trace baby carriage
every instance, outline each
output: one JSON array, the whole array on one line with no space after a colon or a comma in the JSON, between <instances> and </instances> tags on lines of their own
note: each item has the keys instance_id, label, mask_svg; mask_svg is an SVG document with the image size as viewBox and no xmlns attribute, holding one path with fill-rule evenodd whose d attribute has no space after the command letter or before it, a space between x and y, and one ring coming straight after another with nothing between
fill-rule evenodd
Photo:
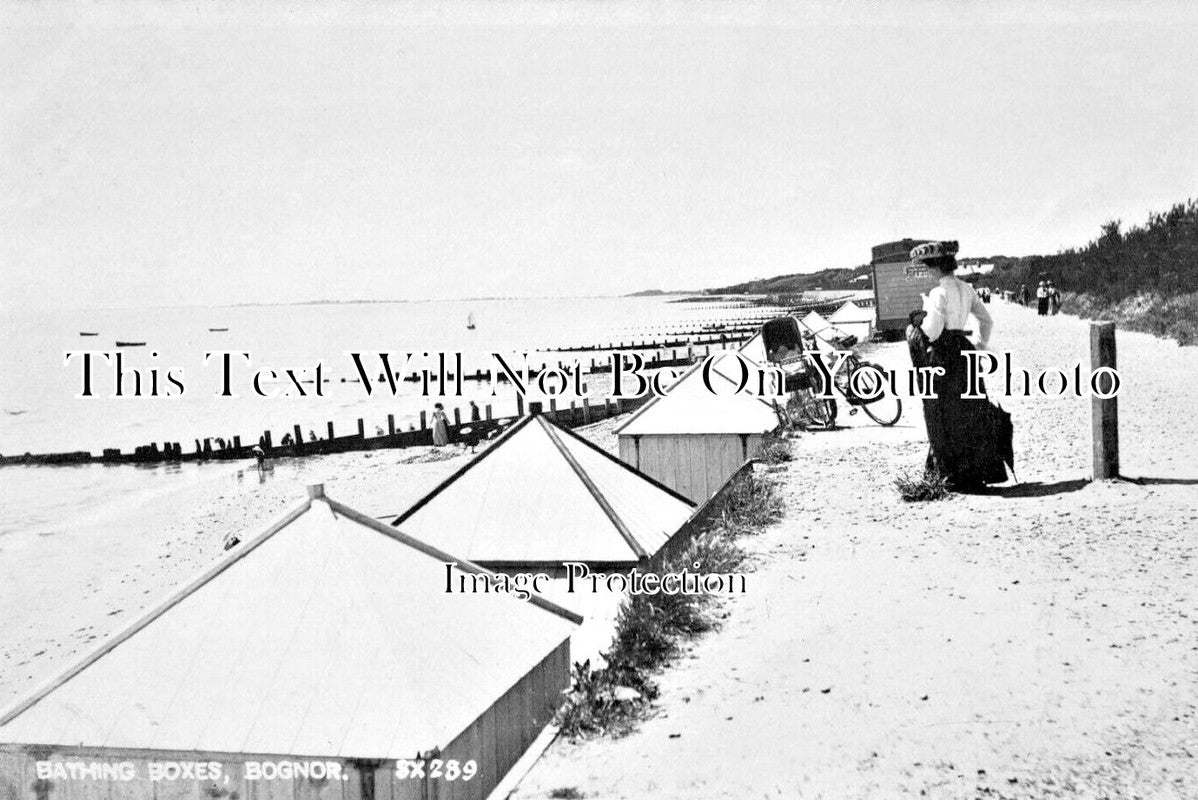
<instances>
[{"instance_id":1,"label":"baby carriage","mask_svg":"<svg viewBox=\"0 0 1198 800\"><path fill-rule=\"evenodd\" d=\"M816 338L821 333L807 329L793 316L784 316L765 322L760 330L768 362L781 368L784 379L784 401L773 404L784 428L834 428L838 411L837 402L830 395L833 388L849 402L853 415L859 407L879 425L888 426L895 424L901 416L901 400L885 390L882 369L862 360L854 353L844 358L832 380L833 385L825 392L824 375L837 366L837 357L819 352ZM831 351L851 350L857 340L852 336L823 334L820 338ZM860 386L871 388L868 395L863 395L856 389ZM864 371L859 380L854 380L854 374Z\"/></svg>"}]
</instances>

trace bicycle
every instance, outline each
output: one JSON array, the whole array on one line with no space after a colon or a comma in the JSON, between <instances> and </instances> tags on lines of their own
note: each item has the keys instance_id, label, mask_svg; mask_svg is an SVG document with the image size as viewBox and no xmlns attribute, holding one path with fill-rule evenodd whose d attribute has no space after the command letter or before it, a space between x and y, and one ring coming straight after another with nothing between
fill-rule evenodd
<instances>
[{"instance_id":1,"label":"bicycle","mask_svg":"<svg viewBox=\"0 0 1198 800\"><path fill-rule=\"evenodd\" d=\"M851 406L850 415L860 408L877 424L888 427L897 423L902 413L901 400L890 392L886 372L876 365L863 360L852 350L838 362L835 356L828 364L817 350L814 332L803 333L797 320L789 315L769 321L762 326L761 333L768 361L783 369L785 402L772 404L783 428L834 428L838 412L837 400L824 390L823 376L837 366L832 379L833 387ZM851 348L857 341L852 337L835 340L833 346Z\"/></svg>"},{"instance_id":2,"label":"bicycle","mask_svg":"<svg viewBox=\"0 0 1198 800\"><path fill-rule=\"evenodd\" d=\"M773 403L781 424L786 428L810 428L831 429L835 427L838 410L837 399L827 396L823 390L823 372L813 364L813 359L823 357L817 354L809 353L803 355L796 369L787 374L784 389L786 396L785 403ZM877 424L886 427L895 425L902 416L902 400L890 392L885 372L875 364L862 360L855 352L845 356L833 378L833 388L851 407L850 416L859 408Z\"/></svg>"}]
</instances>

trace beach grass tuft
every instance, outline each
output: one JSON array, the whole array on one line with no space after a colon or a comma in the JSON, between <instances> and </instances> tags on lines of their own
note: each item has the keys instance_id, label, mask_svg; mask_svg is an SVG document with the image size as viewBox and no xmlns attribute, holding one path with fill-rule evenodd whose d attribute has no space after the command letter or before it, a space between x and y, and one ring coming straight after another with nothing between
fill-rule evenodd
<instances>
[{"instance_id":1,"label":"beach grass tuft","mask_svg":"<svg viewBox=\"0 0 1198 800\"><path fill-rule=\"evenodd\" d=\"M950 496L951 492L946 478L936 470L924 470L921 474L915 475L905 473L896 478L894 482L904 502L921 502L941 500Z\"/></svg>"},{"instance_id":2,"label":"beach grass tuft","mask_svg":"<svg viewBox=\"0 0 1198 800\"><path fill-rule=\"evenodd\" d=\"M625 599L617 614L615 635L610 649L603 655L608 665L597 670L588 662L573 665L572 686L556 719L562 733L573 739L606 735L620 736L630 731L649 709L659 691L652 677L680 653L683 643L717 627L717 599L709 594L634 594ZM736 540L747 533L757 533L782 516L782 506L774 480L750 471L736 480L720 501L724 505L684 547L662 561L656 573L732 574L744 565L745 555Z\"/></svg>"},{"instance_id":3,"label":"beach grass tuft","mask_svg":"<svg viewBox=\"0 0 1198 800\"><path fill-rule=\"evenodd\" d=\"M552 790L548 796L554 800L582 800L585 795L575 787L559 787Z\"/></svg>"},{"instance_id":4,"label":"beach grass tuft","mask_svg":"<svg viewBox=\"0 0 1198 800\"><path fill-rule=\"evenodd\" d=\"M763 438L762 448L760 458L763 463L770 465L776 465L793 461L794 457L792 446L792 440L775 434L769 434Z\"/></svg>"},{"instance_id":5,"label":"beach grass tuft","mask_svg":"<svg viewBox=\"0 0 1198 800\"><path fill-rule=\"evenodd\" d=\"M757 533L783 516L785 505L776 481L759 472L749 472L737 478L721 497L715 501L712 517L731 532L733 536Z\"/></svg>"}]
</instances>

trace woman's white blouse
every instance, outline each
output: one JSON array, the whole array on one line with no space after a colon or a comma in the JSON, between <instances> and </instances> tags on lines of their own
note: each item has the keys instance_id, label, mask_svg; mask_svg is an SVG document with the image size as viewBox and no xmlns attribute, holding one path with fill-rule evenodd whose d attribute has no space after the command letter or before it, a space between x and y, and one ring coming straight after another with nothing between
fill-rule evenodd
<instances>
[{"instance_id":1,"label":"woman's white blouse","mask_svg":"<svg viewBox=\"0 0 1198 800\"><path fill-rule=\"evenodd\" d=\"M985 347L990 338L993 322L985 305L979 298L971 285L952 276L943 276L935 287L924 297L924 310L928 313L920 326L930 341L937 341L944 329L961 330L966 329L970 313L978 320L979 347Z\"/></svg>"}]
</instances>

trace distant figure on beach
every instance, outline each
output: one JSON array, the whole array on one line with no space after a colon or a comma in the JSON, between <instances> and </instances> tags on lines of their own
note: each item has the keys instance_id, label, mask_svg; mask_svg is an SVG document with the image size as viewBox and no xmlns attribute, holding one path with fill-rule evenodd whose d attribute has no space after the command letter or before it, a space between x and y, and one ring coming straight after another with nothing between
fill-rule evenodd
<instances>
[{"instance_id":1,"label":"distant figure on beach","mask_svg":"<svg viewBox=\"0 0 1198 800\"><path fill-rule=\"evenodd\" d=\"M926 467L940 472L956 491L970 491L1007 480L1005 464L1013 461L1009 416L984 398L968 399L961 397L968 391L965 352L985 348L994 327L989 312L970 285L955 277L957 242L933 242L919 245L911 251L912 262L921 262L939 276L938 285L925 296L924 310L912 314L907 336L910 353L914 367L942 367L945 373L934 382L935 397L922 400L930 447ZM978 324L978 343L977 347L966 337L965 328L972 313Z\"/></svg>"},{"instance_id":2,"label":"distant figure on beach","mask_svg":"<svg viewBox=\"0 0 1198 800\"><path fill-rule=\"evenodd\" d=\"M1027 284L1022 284L1018 294L1018 300L1021 305L1027 306L1030 301L1030 293Z\"/></svg>"},{"instance_id":3,"label":"distant figure on beach","mask_svg":"<svg viewBox=\"0 0 1198 800\"><path fill-rule=\"evenodd\" d=\"M1049 299L1049 294L1046 281L1040 281L1036 294L1037 300L1038 315L1043 316L1048 315Z\"/></svg>"},{"instance_id":4,"label":"distant figure on beach","mask_svg":"<svg viewBox=\"0 0 1198 800\"><path fill-rule=\"evenodd\" d=\"M383 436L384 434L384 429L380 426L376 426L376 436Z\"/></svg>"},{"instance_id":5,"label":"distant figure on beach","mask_svg":"<svg viewBox=\"0 0 1198 800\"><path fill-rule=\"evenodd\" d=\"M308 433L309 441L312 442L318 441L318 437L311 428Z\"/></svg>"},{"instance_id":6,"label":"distant figure on beach","mask_svg":"<svg viewBox=\"0 0 1198 800\"><path fill-rule=\"evenodd\" d=\"M469 401L470 411L470 417L471 421L476 422L481 420L481 415L480 410L475 401Z\"/></svg>"},{"instance_id":7,"label":"distant figure on beach","mask_svg":"<svg viewBox=\"0 0 1198 800\"><path fill-rule=\"evenodd\" d=\"M287 446L292 444L293 440L292 436L290 432L285 433L280 442L281 446Z\"/></svg>"},{"instance_id":8,"label":"distant figure on beach","mask_svg":"<svg viewBox=\"0 0 1198 800\"><path fill-rule=\"evenodd\" d=\"M1049 308L1051 315L1058 315L1061 304L1061 296L1059 291L1051 279L1047 284L1049 296Z\"/></svg>"},{"instance_id":9,"label":"distant figure on beach","mask_svg":"<svg viewBox=\"0 0 1198 800\"><path fill-rule=\"evenodd\" d=\"M432 420L433 442L434 446L440 447L448 444L449 442L447 418L441 403L436 403L433 411Z\"/></svg>"},{"instance_id":10,"label":"distant figure on beach","mask_svg":"<svg viewBox=\"0 0 1198 800\"><path fill-rule=\"evenodd\" d=\"M264 450L259 446L254 446L251 451L256 460L258 468L262 469L264 466L266 456Z\"/></svg>"}]
</instances>

